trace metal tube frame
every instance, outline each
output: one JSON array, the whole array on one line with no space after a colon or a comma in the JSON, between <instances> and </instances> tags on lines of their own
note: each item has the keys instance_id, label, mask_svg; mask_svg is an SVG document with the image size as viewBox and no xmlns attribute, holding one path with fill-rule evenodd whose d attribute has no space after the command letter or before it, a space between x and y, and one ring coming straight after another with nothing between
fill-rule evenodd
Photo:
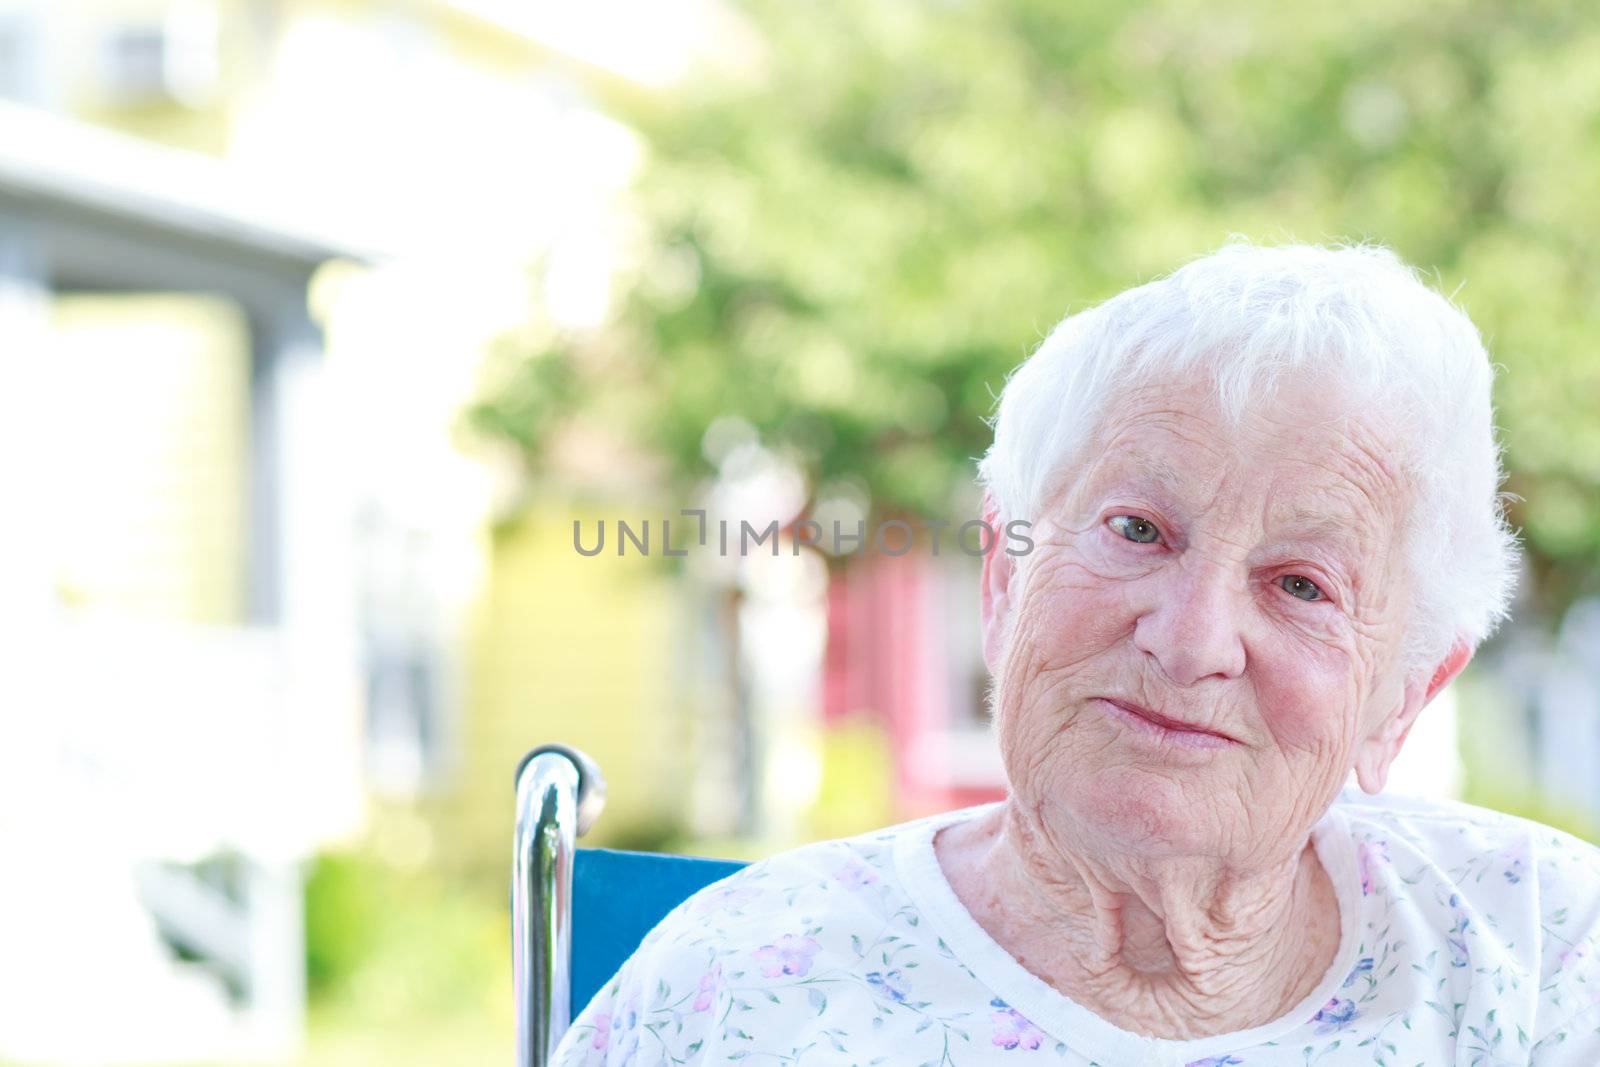
<instances>
[{"instance_id":1,"label":"metal tube frame","mask_svg":"<svg viewBox=\"0 0 1600 1067\"><path fill-rule=\"evenodd\" d=\"M517 1067L547 1067L555 1048L570 1025L571 971L571 887L576 838L587 831L603 804L604 782L594 762L578 750L559 745L543 745L526 754L516 772L516 807L511 888L513 975L517 1021Z\"/></svg>"}]
</instances>

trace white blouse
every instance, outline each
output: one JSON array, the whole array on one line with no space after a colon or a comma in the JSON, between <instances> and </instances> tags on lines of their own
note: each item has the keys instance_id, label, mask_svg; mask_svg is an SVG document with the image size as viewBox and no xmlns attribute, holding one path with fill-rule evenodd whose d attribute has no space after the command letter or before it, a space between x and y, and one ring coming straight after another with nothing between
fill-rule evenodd
<instances>
[{"instance_id":1,"label":"white blouse","mask_svg":"<svg viewBox=\"0 0 1600 1067\"><path fill-rule=\"evenodd\" d=\"M1283 1016L1251 1029L1193 1040L1152 1039L1115 1027L1035 977L991 939L959 901L934 856L936 830L984 809L951 812L850 838L807 845L763 860L695 894L666 917L576 1020L556 1053L556 1064L874 1064L941 1065L1043 1063L1113 1067L1268 1067L1346 1065L1600 1066L1600 849L1538 823L1472 806L1383 795L1373 798L1347 788L1313 829L1313 844L1336 889L1342 939L1334 961L1312 993Z\"/></svg>"}]
</instances>

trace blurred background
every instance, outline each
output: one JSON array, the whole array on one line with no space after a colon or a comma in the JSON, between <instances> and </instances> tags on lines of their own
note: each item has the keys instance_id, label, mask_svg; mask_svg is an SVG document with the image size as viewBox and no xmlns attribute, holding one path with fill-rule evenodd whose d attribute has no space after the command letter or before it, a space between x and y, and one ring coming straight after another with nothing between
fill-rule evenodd
<instances>
[{"instance_id":1,"label":"blurred background","mask_svg":"<svg viewBox=\"0 0 1600 1067\"><path fill-rule=\"evenodd\" d=\"M610 776L610 804L592 843L749 857L999 795L1000 767L985 735L975 559L966 554L793 552L788 523L977 518L974 466L1003 377L1060 318L1242 234L1261 240L1373 239L1391 245L1474 317L1502 369L1496 398L1528 561L1514 618L1414 731L1394 786L1529 814L1595 839L1600 801L1600 9L1556 3L1096 4L1033 0L654 0L0 0L0 977L0 1063L420 1065L496 1061L512 1049L507 893L513 768L530 745L557 739L589 750ZM693 536L690 511L785 530L781 553L664 555ZM655 540L618 556L619 520Z\"/></svg>"}]
</instances>

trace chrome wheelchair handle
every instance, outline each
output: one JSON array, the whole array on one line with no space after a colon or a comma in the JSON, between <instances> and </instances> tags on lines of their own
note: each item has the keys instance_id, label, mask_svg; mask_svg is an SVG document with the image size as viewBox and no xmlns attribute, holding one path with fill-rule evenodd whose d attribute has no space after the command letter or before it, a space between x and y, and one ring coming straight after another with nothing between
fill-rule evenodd
<instances>
[{"instance_id":1,"label":"chrome wheelchair handle","mask_svg":"<svg viewBox=\"0 0 1600 1067\"><path fill-rule=\"evenodd\" d=\"M511 892L514 988L517 1014L517 1067L546 1067L555 1048L570 1025L571 969L571 882L576 839L590 828L604 804L605 782L596 764L582 752L567 746L553 744L536 747L523 758L516 771L516 811Z\"/></svg>"}]
</instances>

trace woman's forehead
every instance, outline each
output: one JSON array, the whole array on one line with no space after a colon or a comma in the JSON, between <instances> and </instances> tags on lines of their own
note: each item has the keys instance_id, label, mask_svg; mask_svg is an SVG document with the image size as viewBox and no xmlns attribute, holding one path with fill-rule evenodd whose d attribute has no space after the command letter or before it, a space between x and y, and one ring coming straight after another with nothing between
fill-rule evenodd
<instances>
[{"instance_id":1,"label":"woman's forehead","mask_svg":"<svg viewBox=\"0 0 1600 1067\"><path fill-rule=\"evenodd\" d=\"M1377 399L1358 390L1353 384L1328 373L1308 372L1257 383L1225 405L1215 382L1203 374L1189 381L1158 380L1110 393L1101 412L1102 434L1115 433L1119 428L1133 426L1162 427L1175 434L1232 443L1248 433L1268 443L1310 435L1341 435L1353 424L1374 419Z\"/></svg>"},{"instance_id":2,"label":"woman's forehead","mask_svg":"<svg viewBox=\"0 0 1600 1067\"><path fill-rule=\"evenodd\" d=\"M1114 488L1146 494L1154 504L1191 510L1223 500L1253 504L1270 526L1310 536L1332 536L1395 514L1402 496L1398 458L1370 421L1356 413L1313 402L1251 408L1236 426L1198 403L1172 403L1170 396L1165 402L1145 403L1110 419L1094 452L1087 456L1071 496L1095 495Z\"/></svg>"}]
</instances>

